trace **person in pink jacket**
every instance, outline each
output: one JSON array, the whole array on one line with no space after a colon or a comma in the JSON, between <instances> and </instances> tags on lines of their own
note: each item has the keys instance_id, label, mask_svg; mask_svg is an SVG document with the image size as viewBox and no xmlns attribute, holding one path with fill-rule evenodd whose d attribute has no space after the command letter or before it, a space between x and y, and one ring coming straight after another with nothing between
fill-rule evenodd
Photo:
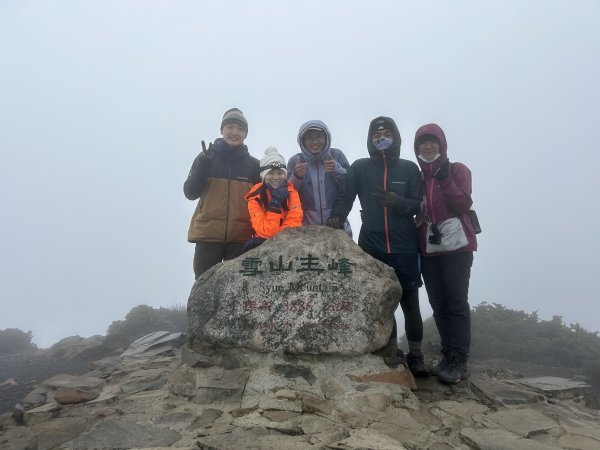
<instances>
[{"instance_id":1,"label":"person in pink jacket","mask_svg":"<svg viewBox=\"0 0 600 450\"><path fill-rule=\"evenodd\" d=\"M454 384L468 377L467 363L471 342L470 307L468 301L468 292L473 253L477 248L476 234L469 213L472 203L471 171L463 164L456 162L450 163L447 153L447 144L444 132L436 123L420 126L415 135L414 150L423 175L424 198L421 212L417 219L417 228L421 258L421 270L436 325L440 335L442 359L430 369L443 382Z\"/></svg>"}]
</instances>

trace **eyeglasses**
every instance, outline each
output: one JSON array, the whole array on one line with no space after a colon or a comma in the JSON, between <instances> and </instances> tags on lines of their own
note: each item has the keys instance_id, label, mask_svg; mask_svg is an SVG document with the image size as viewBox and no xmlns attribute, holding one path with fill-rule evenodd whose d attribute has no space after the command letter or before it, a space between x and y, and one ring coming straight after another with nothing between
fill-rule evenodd
<instances>
[{"instance_id":1,"label":"eyeglasses","mask_svg":"<svg viewBox=\"0 0 600 450\"><path fill-rule=\"evenodd\" d=\"M318 141L325 140L326 138L324 134L325 133L321 133L317 132L318 133L308 133L303 136L303 140L310 141Z\"/></svg>"}]
</instances>

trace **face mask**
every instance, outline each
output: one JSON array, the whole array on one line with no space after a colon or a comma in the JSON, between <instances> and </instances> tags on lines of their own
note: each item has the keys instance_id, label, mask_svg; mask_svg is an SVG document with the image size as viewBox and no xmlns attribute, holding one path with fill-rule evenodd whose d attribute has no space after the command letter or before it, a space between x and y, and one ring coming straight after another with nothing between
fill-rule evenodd
<instances>
[{"instance_id":1,"label":"face mask","mask_svg":"<svg viewBox=\"0 0 600 450\"><path fill-rule=\"evenodd\" d=\"M381 151L387 149L391 147L393 143L393 138L391 138L383 137L373 143L376 149Z\"/></svg>"},{"instance_id":2,"label":"face mask","mask_svg":"<svg viewBox=\"0 0 600 450\"><path fill-rule=\"evenodd\" d=\"M440 157L440 153L438 153L432 160L428 160L421 155L420 153L418 156L418 158L427 163L428 163L432 162L436 160Z\"/></svg>"}]
</instances>

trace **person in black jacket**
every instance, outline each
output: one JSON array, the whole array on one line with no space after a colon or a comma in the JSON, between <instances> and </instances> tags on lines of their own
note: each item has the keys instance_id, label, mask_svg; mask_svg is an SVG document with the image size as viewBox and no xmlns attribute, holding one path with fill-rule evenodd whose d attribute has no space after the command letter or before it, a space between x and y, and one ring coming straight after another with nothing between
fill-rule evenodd
<instances>
[{"instance_id":1,"label":"person in black jacket","mask_svg":"<svg viewBox=\"0 0 600 450\"><path fill-rule=\"evenodd\" d=\"M258 160L250 155L244 142L248 131L248 124L242 112L235 107L225 112L221 124L221 133L223 137L218 139L196 157L184 185L184 195L191 200L200 199L192 217L188 233L188 241L196 244L193 265L196 278L220 261L232 259L242 254L243 243L253 235L245 196L252 187L261 180Z\"/></svg>"},{"instance_id":2,"label":"person in black jacket","mask_svg":"<svg viewBox=\"0 0 600 450\"><path fill-rule=\"evenodd\" d=\"M412 373L417 376L428 375L422 352L423 325L419 305L418 288L422 285L419 263L419 250L414 216L419 213L422 199L422 181L419 167L415 163L400 158L401 137L395 122L391 118L381 116L373 120L369 126L367 142L369 158L359 159L352 164L345 177L343 187L337 198L326 224L335 228L341 228L351 209L357 194L360 199L362 224L359 235L358 244L363 250L394 269L402 287L403 291L400 303L404 315L406 332L409 348L406 361ZM397 342L396 320L390 338L391 356L396 356Z\"/></svg>"}]
</instances>

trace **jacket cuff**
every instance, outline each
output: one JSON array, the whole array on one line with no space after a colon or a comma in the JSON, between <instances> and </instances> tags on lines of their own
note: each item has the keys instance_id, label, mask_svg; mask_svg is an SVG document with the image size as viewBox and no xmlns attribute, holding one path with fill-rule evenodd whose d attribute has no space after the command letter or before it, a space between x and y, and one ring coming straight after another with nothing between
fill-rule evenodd
<instances>
[{"instance_id":1,"label":"jacket cuff","mask_svg":"<svg viewBox=\"0 0 600 450\"><path fill-rule=\"evenodd\" d=\"M337 178L343 177L346 173L347 171L344 167L343 168L339 162L336 162L336 166L333 171L332 174Z\"/></svg>"}]
</instances>

